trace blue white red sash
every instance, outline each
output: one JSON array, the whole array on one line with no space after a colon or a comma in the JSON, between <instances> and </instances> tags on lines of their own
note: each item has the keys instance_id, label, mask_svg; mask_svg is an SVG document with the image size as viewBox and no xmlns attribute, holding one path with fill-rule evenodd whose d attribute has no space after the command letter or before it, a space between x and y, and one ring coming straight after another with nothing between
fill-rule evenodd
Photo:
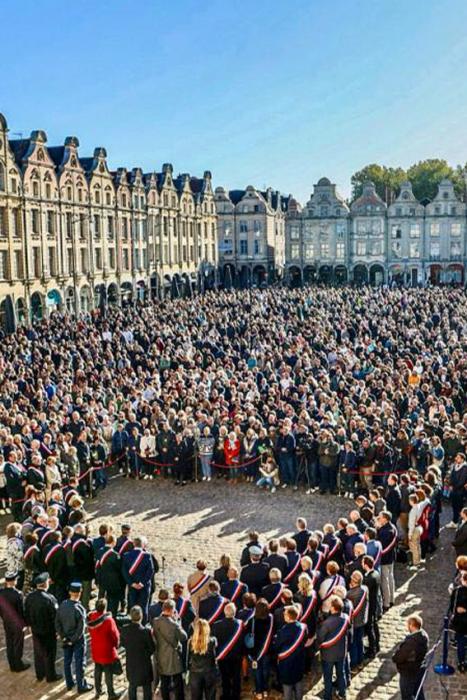
<instances>
[{"instance_id":1,"label":"blue white red sash","mask_svg":"<svg viewBox=\"0 0 467 700\"><path fill-rule=\"evenodd\" d=\"M42 481L45 479L44 474L41 470L33 466L28 467L28 471L30 471L34 472L39 476Z\"/></svg>"},{"instance_id":2,"label":"blue white red sash","mask_svg":"<svg viewBox=\"0 0 467 700\"><path fill-rule=\"evenodd\" d=\"M88 547L90 546L88 542L85 539L82 538L78 539L72 544L72 548L73 554L77 548L80 544L83 544Z\"/></svg>"},{"instance_id":3,"label":"blue white red sash","mask_svg":"<svg viewBox=\"0 0 467 700\"><path fill-rule=\"evenodd\" d=\"M270 613L269 618L269 627L268 632L265 639L262 647L256 659L258 662L268 651L272 640L273 634L273 617Z\"/></svg>"},{"instance_id":4,"label":"blue white red sash","mask_svg":"<svg viewBox=\"0 0 467 700\"><path fill-rule=\"evenodd\" d=\"M318 550L322 552L324 558L327 559L329 554L329 547L327 544L323 543L320 545L322 549L320 550Z\"/></svg>"},{"instance_id":5,"label":"blue white red sash","mask_svg":"<svg viewBox=\"0 0 467 700\"><path fill-rule=\"evenodd\" d=\"M338 584L339 575L334 575L330 582L329 587L325 595L323 596L322 601L323 602L325 601L332 595L333 591Z\"/></svg>"},{"instance_id":6,"label":"blue white red sash","mask_svg":"<svg viewBox=\"0 0 467 700\"><path fill-rule=\"evenodd\" d=\"M298 622L300 629L298 636L291 646L286 649L278 654L278 661L283 661L285 660L294 653L303 641L308 632L307 626L303 624Z\"/></svg>"},{"instance_id":7,"label":"blue white red sash","mask_svg":"<svg viewBox=\"0 0 467 700\"><path fill-rule=\"evenodd\" d=\"M210 578L210 574L204 574L193 586L189 587L189 591L191 595L197 592L208 582Z\"/></svg>"},{"instance_id":8,"label":"blue white red sash","mask_svg":"<svg viewBox=\"0 0 467 700\"><path fill-rule=\"evenodd\" d=\"M65 502L67 505L69 501L73 496L77 496L79 495L77 491L73 489L70 489L67 493L65 497Z\"/></svg>"},{"instance_id":9,"label":"blue white red sash","mask_svg":"<svg viewBox=\"0 0 467 700\"><path fill-rule=\"evenodd\" d=\"M51 548L47 554L44 559L44 561L46 565L47 566L50 560L55 553L61 548L61 544L57 543Z\"/></svg>"},{"instance_id":10,"label":"blue white red sash","mask_svg":"<svg viewBox=\"0 0 467 700\"><path fill-rule=\"evenodd\" d=\"M366 601L367 597L367 590L363 588L361 597L359 601L354 608L351 614L351 619L354 620L358 615L362 609Z\"/></svg>"},{"instance_id":11,"label":"blue white red sash","mask_svg":"<svg viewBox=\"0 0 467 700\"><path fill-rule=\"evenodd\" d=\"M223 660L232 650L239 639L243 631L243 626L240 620L234 620L236 624L236 628L234 634L230 640L224 646L221 650L216 656L217 661Z\"/></svg>"},{"instance_id":12,"label":"blue white red sash","mask_svg":"<svg viewBox=\"0 0 467 700\"><path fill-rule=\"evenodd\" d=\"M291 580L296 573L300 565L301 561L301 557L297 553L297 560L295 564L291 570L286 576L284 579L284 582L287 583Z\"/></svg>"},{"instance_id":13,"label":"blue white red sash","mask_svg":"<svg viewBox=\"0 0 467 700\"><path fill-rule=\"evenodd\" d=\"M277 594L273 599L272 601L268 603L269 610L271 610L277 605L281 598L283 591L285 587L284 585L280 583L279 586L279 590Z\"/></svg>"},{"instance_id":14,"label":"blue white red sash","mask_svg":"<svg viewBox=\"0 0 467 700\"><path fill-rule=\"evenodd\" d=\"M176 606L177 611L180 619L182 619L185 613L189 603L189 600L181 597L177 599ZM179 602L181 600L181 604L179 608L177 607Z\"/></svg>"},{"instance_id":15,"label":"blue white red sash","mask_svg":"<svg viewBox=\"0 0 467 700\"><path fill-rule=\"evenodd\" d=\"M109 557L113 552L114 551L112 548L103 553L103 554L100 559L99 561L98 559L97 565L102 566Z\"/></svg>"},{"instance_id":16,"label":"blue white red sash","mask_svg":"<svg viewBox=\"0 0 467 700\"><path fill-rule=\"evenodd\" d=\"M233 591L230 597L230 602L235 602L237 598L240 594L244 587L243 583L239 581L235 581L235 586Z\"/></svg>"},{"instance_id":17,"label":"blue white red sash","mask_svg":"<svg viewBox=\"0 0 467 700\"><path fill-rule=\"evenodd\" d=\"M246 627L250 621L253 617L255 613L255 609L254 608L250 610L249 609L247 617L243 620L242 621L244 627Z\"/></svg>"},{"instance_id":18,"label":"blue white red sash","mask_svg":"<svg viewBox=\"0 0 467 700\"><path fill-rule=\"evenodd\" d=\"M216 621L223 611L224 608L227 603L228 602L226 598L221 597L221 599L218 605L208 620L209 624L213 624Z\"/></svg>"},{"instance_id":19,"label":"blue white red sash","mask_svg":"<svg viewBox=\"0 0 467 700\"><path fill-rule=\"evenodd\" d=\"M322 642L320 646L321 649L326 649L330 648L339 642L343 638L347 631L350 625L350 617L346 614L344 614L340 625L337 630L333 633L333 636Z\"/></svg>"},{"instance_id":20,"label":"blue white red sash","mask_svg":"<svg viewBox=\"0 0 467 700\"><path fill-rule=\"evenodd\" d=\"M141 563L145 555L145 551L141 550L138 555L137 557L129 569L129 573L130 575L134 575Z\"/></svg>"},{"instance_id":21,"label":"blue white red sash","mask_svg":"<svg viewBox=\"0 0 467 700\"><path fill-rule=\"evenodd\" d=\"M374 567L376 568L380 563L382 555L382 546L380 542L379 541L375 541L376 543L380 545L377 553L374 560Z\"/></svg>"},{"instance_id":22,"label":"blue white red sash","mask_svg":"<svg viewBox=\"0 0 467 700\"><path fill-rule=\"evenodd\" d=\"M32 545L26 550L23 556L24 560L26 560L31 556L35 549L38 553L40 551L36 545Z\"/></svg>"},{"instance_id":23,"label":"blue white red sash","mask_svg":"<svg viewBox=\"0 0 467 700\"><path fill-rule=\"evenodd\" d=\"M335 553L338 549L340 545L340 541L337 539L335 544L329 552L328 551L327 559L330 560L331 558Z\"/></svg>"},{"instance_id":24,"label":"blue white red sash","mask_svg":"<svg viewBox=\"0 0 467 700\"><path fill-rule=\"evenodd\" d=\"M305 623L315 607L317 603L318 598L316 593L317 592L313 591L307 606L302 608L302 613L300 618L300 622Z\"/></svg>"},{"instance_id":25,"label":"blue white red sash","mask_svg":"<svg viewBox=\"0 0 467 700\"><path fill-rule=\"evenodd\" d=\"M383 556L388 553L393 549L397 542L398 535L396 530L396 532L393 538L386 548L382 549L381 556Z\"/></svg>"},{"instance_id":26,"label":"blue white red sash","mask_svg":"<svg viewBox=\"0 0 467 700\"><path fill-rule=\"evenodd\" d=\"M315 552L318 556L318 563L315 565L314 566L315 570L319 570L321 567L324 559L324 555L321 551L317 550L315 550Z\"/></svg>"},{"instance_id":27,"label":"blue white red sash","mask_svg":"<svg viewBox=\"0 0 467 700\"><path fill-rule=\"evenodd\" d=\"M118 553L120 556L126 551L127 547L131 545L132 543L130 539L126 539L121 545L118 551Z\"/></svg>"},{"instance_id":28,"label":"blue white red sash","mask_svg":"<svg viewBox=\"0 0 467 700\"><path fill-rule=\"evenodd\" d=\"M42 546L47 538L51 534L52 530L48 529L41 537L39 541L40 545Z\"/></svg>"}]
</instances>

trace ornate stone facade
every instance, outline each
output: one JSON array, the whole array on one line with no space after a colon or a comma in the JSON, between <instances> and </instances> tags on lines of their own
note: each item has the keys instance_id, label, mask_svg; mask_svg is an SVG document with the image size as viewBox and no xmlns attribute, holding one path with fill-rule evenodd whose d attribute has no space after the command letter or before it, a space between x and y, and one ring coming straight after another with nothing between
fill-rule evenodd
<instances>
[{"instance_id":1,"label":"ornate stone facade","mask_svg":"<svg viewBox=\"0 0 467 700\"><path fill-rule=\"evenodd\" d=\"M141 168L109 170L105 148L96 148L92 157L80 157L77 137L67 137L63 146L49 147L45 131L33 131L29 139L9 140L6 119L0 114L0 312L2 324L10 329L17 323L39 318L58 308L74 313L86 312L101 304L127 302L147 297L189 293L196 287L213 286L217 264L217 218L210 172L199 178L185 174L174 177L172 165L165 164L161 172L143 173Z\"/></svg>"}]
</instances>

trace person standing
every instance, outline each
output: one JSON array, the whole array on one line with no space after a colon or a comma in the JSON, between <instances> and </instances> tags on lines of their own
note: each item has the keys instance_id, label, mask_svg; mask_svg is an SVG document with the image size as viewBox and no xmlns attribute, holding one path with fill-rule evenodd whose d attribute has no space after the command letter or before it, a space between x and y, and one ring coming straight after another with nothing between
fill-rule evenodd
<instances>
[{"instance_id":1,"label":"person standing","mask_svg":"<svg viewBox=\"0 0 467 700\"><path fill-rule=\"evenodd\" d=\"M80 600L82 589L82 582L72 582L69 587L69 599L62 602L58 609L55 624L56 632L63 645L65 678L67 690L71 690L76 685L72 672L72 663L74 659L76 681L78 695L91 691L94 687L87 683L84 676L86 663L86 646L85 633L86 611Z\"/></svg>"},{"instance_id":2,"label":"person standing","mask_svg":"<svg viewBox=\"0 0 467 700\"><path fill-rule=\"evenodd\" d=\"M364 653L364 634L368 619L369 602L368 599L368 588L363 583L363 576L360 571L354 570L350 578L350 586L347 593L347 599L352 603L353 607L351 618L353 626L353 632L349 651L351 669L361 670L363 665Z\"/></svg>"},{"instance_id":3,"label":"person standing","mask_svg":"<svg viewBox=\"0 0 467 700\"><path fill-rule=\"evenodd\" d=\"M119 603L124 595L125 587L125 582L122 572L121 559L116 550L116 537L112 534L106 538L105 546L99 551L99 558L96 562L96 580L103 595L107 600L108 610L114 618L117 616Z\"/></svg>"},{"instance_id":4,"label":"person standing","mask_svg":"<svg viewBox=\"0 0 467 700\"><path fill-rule=\"evenodd\" d=\"M286 488L289 485L295 485L296 473L295 461L296 445L295 437L291 431L289 423L284 423L277 441L276 448L280 471L280 476L282 484L282 488Z\"/></svg>"},{"instance_id":5,"label":"person standing","mask_svg":"<svg viewBox=\"0 0 467 700\"><path fill-rule=\"evenodd\" d=\"M425 670L423 665L428 649L428 645L429 641L427 633L423 630L423 623L422 618L418 615L411 615L407 621L408 634L402 642L397 647L392 659L395 664L400 675L400 684L401 700L413 700L418 693L417 700L425 700L423 689L420 686L423 680Z\"/></svg>"},{"instance_id":6,"label":"person standing","mask_svg":"<svg viewBox=\"0 0 467 700\"><path fill-rule=\"evenodd\" d=\"M332 493L337 493L337 468L340 449L339 444L334 440L330 431L323 430L319 437L318 453L321 476L320 488L320 492L323 496L328 490Z\"/></svg>"},{"instance_id":7,"label":"person standing","mask_svg":"<svg viewBox=\"0 0 467 700\"><path fill-rule=\"evenodd\" d=\"M203 430L203 433L198 440L198 448L202 472L202 481L211 481L212 475L211 463L213 456L215 444L215 440L211 433L210 429L207 425Z\"/></svg>"},{"instance_id":8,"label":"person standing","mask_svg":"<svg viewBox=\"0 0 467 700\"><path fill-rule=\"evenodd\" d=\"M24 607L26 624L30 627L32 635L35 671L37 680L41 681L45 678L47 682L59 681L63 677L56 672L55 665L57 647L55 621L58 605L57 600L48 592L50 576L46 571L34 577L33 582L36 588L26 597Z\"/></svg>"},{"instance_id":9,"label":"person standing","mask_svg":"<svg viewBox=\"0 0 467 700\"><path fill-rule=\"evenodd\" d=\"M304 692L303 681L305 670L305 645L308 638L308 629L306 625L299 622L300 611L296 605L290 605L285 608L284 615L284 624L277 633L274 642L274 648L277 654L277 660L278 676L283 688L284 700L301 700Z\"/></svg>"},{"instance_id":10,"label":"person standing","mask_svg":"<svg viewBox=\"0 0 467 700\"><path fill-rule=\"evenodd\" d=\"M133 549L125 553L122 558L122 570L124 578L128 586L128 607L131 608L137 606L141 607L143 614L143 621L145 624L147 620L151 583L154 572L154 565L151 555L145 549L147 543L145 537L135 537L133 541Z\"/></svg>"},{"instance_id":11,"label":"person standing","mask_svg":"<svg viewBox=\"0 0 467 700\"><path fill-rule=\"evenodd\" d=\"M26 470L18 461L18 457L15 450L10 450L8 457L4 464L3 473L6 484L6 489L8 496L11 500L11 512L14 520L18 522L22 522L23 518L22 508L25 496L25 488L27 484L27 474Z\"/></svg>"},{"instance_id":12,"label":"person standing","mask_svg":"<svg viewBox=\"0 0 467 700\"><path fill-rule=\"evenodd\" d=\"M368 640L368 649L366 655L368 659L373 659L380 650L380 635L378 623L382 613L381 577L379 573L374 567L374 558L366 554L363 559L364 576L363 581L368 590L368 620L366 629L366 633Z\"/></svg>"},{"instance_id":13,"label":"person standing","mask_svg":"<svg viewBox=\"0 0 467 700\"><path fill-rule=\"evenodd\" d=\"M96 698L102 694L102 675L104 675L109 700L117 700L123 693L123 691L117 693L114 689L113 680L113 668L114 664L119 662L118 651L120 636L117 626L110 612L107 612L107 601L104 599L99 599L96 604L95 610L89 613L87 621L90 637L92 658L95 665L94 673L95 689Z\"/></svg>"},{"instance_id":14,"label":"person standing","mask_svg":"<svg viewBox=\"0 0 467 700\"><path fill-rule=\"evenodd\" d=\"M208 591L208 585L212 577L207 571L207 564L205 560L199 559L196 564L196 570L188 576L187 582L187 586L190 596L191 602L196 613L198 613L198 611L200 600L206 596Z\"/></svg>"},{"instance_id":15,"label":"person standing","mask_svg":"<svg viewBox=\"0 0 467 700\"><path fill-rule=\"evenodd\" d=\"M236 610L236 606L232 603L228 603L225 607L224 612L225 616L223 620L217 621L212 627L212 633L217 642L216 657L221 676L222 688L222 696L223 700L239 700L241 689L241 668L243 648L243 641L244 627L243 622L235 618Z\"/></svg>"},{"instance_id":16,"label":"person standing","mask_svg":"<svg viewBox=\"0 0 467 700\"><path fill-rule=\"evenodd\" d=\"M173 689L176 700L183 700L184 692L182 676L183 670L182 645L187 639L187 635L177 618L175 602L171 600L167 600L163 603L161 616L153 620L153 633L156 644L156 663L161 682L161 692L162 700L170 700L171 687Z\"/></svg>"},{"instance_id":17,"label":"person standing","mask_svg":"<svg viewBox=\"0 0 467 700\"><path fill-rule=\"evenodd\" d=\"M317 632L317 645L320 649L325 691L323 700L332 700L333 694L333 671L336 670L337 686L340 698L345 698L346 692L346 685L345 666L348 649L348 633L351 622L349 616L343 612L344 602L337 596L332 596L330 603L330 614L319 626Z\"/></svg>"},{"instance_id":18,"label":"person standing","mask_svg":"<svg viewBox=\"0 0 467 700\"><path fill-rule=\"evenodd\" d=\"M140 606L134 606L130 611L130 624L124 626L121 631L121 641L126 653L126 674L129 685L128 694L128 700L137 700L137 691L138 687L142 687L143 691L143 700L151 700L152 696L153 669L152 662L152 655L156 648L151 631L142 625L143 617L143 612Z\"/></svg>"},{"instance_id":19,"label":"person standing","mask_svg":"<svg viewBox=\"0 0 467 700\"><path fill-rule=\"evenodd\" d=\"M26 623L24 618L23 601L23 596L16 588L18 575L16 571L5 573L5 584L4 588L0 589L0 617L3 622L6 644L7 658L11 672L21 672L30 668L30 663L24 662L22 659L24 643L24 630Z\"/></svg>"},{"instance_id":20,"label":"person standing","mask_svg":"<svg viewBox=\"0 0 467 700\"><path fill-rule=\"evenodd\" d=\"M467 572L463 572L460 577L460 583L452 590L450 602L451 622L451 626L455 633L455 637L457 645L458 669L461 674L467 670L466 663L467 635Z\"/></svg>"},{"instance_id":21,"label":"person standing","mask_svg":"<svg viewBox=\"0 0 467 700\"><path fill-rule=\"evenodd\" d=\"M465 453L458 452L455 457L454 464L449 476L449 480L451 488L452 522L447 527L456 528L458 523L463 506L467 497L467 463Z\"/></svg>"},{"instance_id":22,"label":"person standing","mask_svg":"<svg viewBox=\"0 0 467 700\"><path fill-rule=\"evenodd\" d=\"M460 515L460 520L458 526L452 545L456 552L456 556L467 555L467 508L463 508Z\"/></svg>"},{"instance_id":23,"label":"person standing","mask_svg":"<svg viewBox=\"0 0 467 700\"><path fill-rule=\"evenodd\" d=\"M382 545L381 560L381 573L383 601L383 611L388 610L394 603L395 591L394 568L398 535L396 527L391 523L391 514L387 511L382 511L378 517L377 524L378 529L377 536Z\"/></svg>"},{"instance_id":24,"label":"person standing","mask_svg":"<svg viewBox=\"0 0 467 700\"><path fill-rule=\"evenodd\" d=\"M211 631L209 623L205 620L199 618L194 622L193 634L189 642L188 649L188 668L190 675L190 693L192 700L215 700L216 694L216 684L217 680L216 673L217 668L215 650L216 652L216 639L211 636Z\"/></svg>"},{"instance_id":25,"label":"person standing","mask_svg":"<svg viewBox=\"0 0 467 700\"><path fill-rule=\"evenodd\" d=\"M257 601L251 629L251 633L253 637L253 646L249 652L255 685L255 690L257 698L265 696L269 691L270 655L272 650L273 632L273 615L269 612L270 608L265 599L262 598Z\"/></svg>"}]
</instances>

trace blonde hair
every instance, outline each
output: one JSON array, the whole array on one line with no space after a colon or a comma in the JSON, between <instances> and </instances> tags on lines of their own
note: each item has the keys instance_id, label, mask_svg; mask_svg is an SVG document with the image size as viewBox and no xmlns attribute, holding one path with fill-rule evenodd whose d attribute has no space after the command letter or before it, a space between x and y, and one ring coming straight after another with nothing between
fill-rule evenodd
<instances>
[{"instance_id":1,"label":"blonde hair","mask_svg":"<svg viewBox=\"0 0 467 700\"><path fill-rule=\"evenodd\" d=\"M307 573L301 573L298 579L298 588L299 592L305 596L311 596L313 589L313 585L312 581L310 577Z\"/></svg>"},{"instance_id":2,"label":"blonde hair","mask_svg":"<svg viewBox=\"0 0 467 700\"><path fill-rule=\"evenodd\" d=\"M201 618L197 618L194 623L194 630L190 642L191 651L196 654L203 655L207 654L210 637L210 626L207 620Z\"/></svg>"}]
</instances>

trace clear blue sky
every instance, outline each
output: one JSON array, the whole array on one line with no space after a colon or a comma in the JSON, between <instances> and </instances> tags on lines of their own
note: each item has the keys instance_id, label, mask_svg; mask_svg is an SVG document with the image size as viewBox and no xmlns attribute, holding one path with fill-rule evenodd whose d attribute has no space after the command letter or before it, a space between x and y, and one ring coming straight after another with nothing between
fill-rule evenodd
<instances>
[{"instance_id":1,"label":"clear blue sky","mask_svg":"<svg viewBox=\"0 0 467 700\"><path fill-rule=\"evenodd\" d=\"M163 162L172 161L176 172L202 173L205 168L213 171L214 182L231 188L270 185L305 201L318 178L326 174L347 194L351 173L372 161L405 166L425 157L444 157L454 164L467 161L467 0L300 0L207 0L75 0L3 0L1 12L1 49L0 109L7 118L11 131L27 134L33 129L45 128L51 144L61 144L67 135L79 136L82 155L90 155L97 144L107 147L110 165L159 169Z\"/></svg>"}]
</instances>

